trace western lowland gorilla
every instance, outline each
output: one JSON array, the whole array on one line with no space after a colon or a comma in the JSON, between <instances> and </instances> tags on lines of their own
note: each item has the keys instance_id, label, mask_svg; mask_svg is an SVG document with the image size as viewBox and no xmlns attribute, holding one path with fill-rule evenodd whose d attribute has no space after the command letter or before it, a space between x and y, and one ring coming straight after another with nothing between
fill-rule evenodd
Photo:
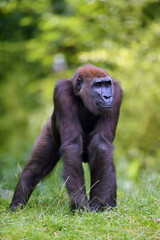
<instances>
[{"instance_id":1,"label":"western lowland gorilla","mask_svg":"<svg viewBox=\"0 0 160 240\"><path fill-rule=\"evenodd\" d=\"M86 65L79 68L71 79L64 79L57 82L54 93L54 110L52 115L47 121L36 141L29 161L26 165L17 184L10 207L13 212L19 206L23 207L27 202L34 188L38 183L42 179L53 169L61 157L63 158L64 170L63 175L71 202L72 211L79 209L91 211L103 211L107 206L116 207L116 182L115 169L113 161L113 142L115 135L120 109L122 97L122 92L119 83L111 78L109 74L104 69L91 65ZM91 182L90 194L89 201L87 198L82 162L88 162L90 168Z\"/></svg>"}]
</instances>

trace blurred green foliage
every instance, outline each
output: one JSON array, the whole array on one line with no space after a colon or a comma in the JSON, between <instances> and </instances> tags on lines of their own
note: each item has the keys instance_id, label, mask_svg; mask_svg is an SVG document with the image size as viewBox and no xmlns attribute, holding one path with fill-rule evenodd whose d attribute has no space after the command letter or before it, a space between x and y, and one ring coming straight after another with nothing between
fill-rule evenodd
<instances>
[{"instance_id":1,"label":"blurred green foliage","mask_svg":"<svg viewBox=\"0 0 160 240\"><path fill-rule=\"evenodd\" d=\"M136 178L141 169L149 168L157 170L159 168L160 150L160 46L160 2L151 0L115 0L111 1L105 0L34 0L0 0L0 147L0 177L7 176L9 180L13 182L14 174L17 170L17 164L23 165L27 159L33 143L47 117L51 115L53 106L52 98L55 82L62 78L70 78L74 73L77 67L84 64L91 63L106 69L112 77L120 81L124 92L124 96L116 139L116 145L115 157L116 161L122 168L127 166L127 172L131 178ZM60 65L60 69L56 67Z\"/></svg>"}]
</instances>

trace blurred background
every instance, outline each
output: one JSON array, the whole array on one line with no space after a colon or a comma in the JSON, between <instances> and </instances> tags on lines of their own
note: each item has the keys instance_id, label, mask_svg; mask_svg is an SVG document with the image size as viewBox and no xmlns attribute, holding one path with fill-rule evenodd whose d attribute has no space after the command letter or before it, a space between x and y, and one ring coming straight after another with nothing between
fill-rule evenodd
<instances>
[{"instance_id":1,"label":"blurred background","mask_svg":"<svg viewBox=\"0 0 160 240\"><path fill-rule=\"evenodd\" d=\"M160 55L160 2L151 0L111 0L37 0L0 0L0 180L8 179L8 188L12 189L17 181L17 176L23 167L29 156L34 142L46 120L52 114L53 106L52 97L56 81L62 78L71 78L77 67L89 63L106 69L112 77L120 81L123 89L124 95L115 143L115 160L118 176L122 175L131 180L135 180L147 171L157 174L160 170Z\"/></svg>"}]
</instances>

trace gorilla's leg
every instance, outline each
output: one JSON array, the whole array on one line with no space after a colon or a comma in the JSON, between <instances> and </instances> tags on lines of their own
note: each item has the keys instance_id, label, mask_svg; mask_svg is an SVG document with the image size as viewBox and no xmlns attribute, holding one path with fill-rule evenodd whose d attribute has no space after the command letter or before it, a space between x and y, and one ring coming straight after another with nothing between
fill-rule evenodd
<instances>
[{"instance_id":1,"label":"gorilla's leg","mask_svg":"<svg viewBox=\"0 0 160 240\"><path fill-rule=\"evenodd\" d=\"M29 161L25 167L20 178L15 190L14 194L10 207L11 211L14 211L19 205L22 207L26 204L34 188L42 178L44 178L54 167L58 161L60 157L58 151L54 146L51 134L51 119L49 118L46 123L35 143L31 156Z\"/></svg>"}]
</instances>

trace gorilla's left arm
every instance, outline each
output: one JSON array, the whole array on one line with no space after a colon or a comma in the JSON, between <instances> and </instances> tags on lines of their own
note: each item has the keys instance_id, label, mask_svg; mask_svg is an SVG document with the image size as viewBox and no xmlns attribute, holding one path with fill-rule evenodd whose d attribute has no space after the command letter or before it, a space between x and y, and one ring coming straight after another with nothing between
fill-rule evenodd
<instances>
[{"instance_id":1,"label":"gorilla's left arm","mask_svg":"<svg viewBox=\"0 0 160 240\"><path fill-rule=\"evenodd\" d=\"M117 206L116 205L116 182L115 169L113 161L113 142L115 135L120 109L122 98L122 93L121 88L118 82L114 81L113 84L113 90L114 104L112 110L106 115L100 118L95 130L96 134L94 136L90 144L89 149L89 155L90 163L89 161L91 172L91 181L90 202L90 206L91 210L101 210L105 209L106 205L113 207ZM96 131L97 128L97 133Z\"/></svg>"}]
</instances>

